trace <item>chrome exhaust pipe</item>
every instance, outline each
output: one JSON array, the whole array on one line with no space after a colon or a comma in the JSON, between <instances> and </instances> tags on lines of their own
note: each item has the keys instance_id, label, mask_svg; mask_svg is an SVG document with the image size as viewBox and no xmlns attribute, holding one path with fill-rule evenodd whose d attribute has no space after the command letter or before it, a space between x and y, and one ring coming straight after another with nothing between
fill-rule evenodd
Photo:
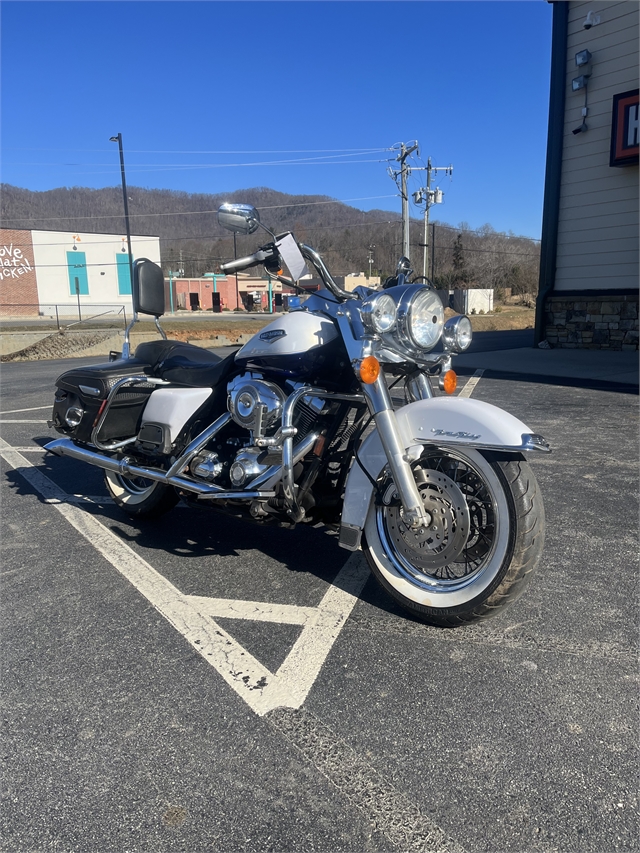
<instances>
[{"instance_id":1,"label":"chrome exhaust pipe","mask_svg":"<svg viewBox=\"0 0 640 853\"><path fill-rule=\"evenodd\" d=\"M168 473L158 469L148 468L132 465L126 458L119 461L74 444L71 440L62 438L55 440L45 445L45 450L59 456L66 456L118 474L124 477L141 477L159 482L212 499L246 499L269 498L275 495L274 491L242 490L230 491L216 485L196 482L184 477L176 476L168 476Z\"/></svg>"}]
</instances>

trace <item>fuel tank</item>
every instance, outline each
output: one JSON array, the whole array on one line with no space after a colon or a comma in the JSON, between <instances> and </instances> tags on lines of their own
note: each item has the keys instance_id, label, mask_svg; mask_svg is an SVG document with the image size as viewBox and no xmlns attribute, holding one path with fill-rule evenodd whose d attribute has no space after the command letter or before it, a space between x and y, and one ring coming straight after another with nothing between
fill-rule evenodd
<instances>
[{"instance_id":1,"label":"fuel tank","mask_svg":"<svg viewBox=\"0 0 640 853\"><path fill-rule=\"evenodd\" d=\"M235 363L244 368L255 367L272 374L290 378L305 379L327 375L342 373L348 363L347 355L340 334L331 320L303 310L298 310L279 316L260 331L235 354Z\"/></svg>"}]
</instances>

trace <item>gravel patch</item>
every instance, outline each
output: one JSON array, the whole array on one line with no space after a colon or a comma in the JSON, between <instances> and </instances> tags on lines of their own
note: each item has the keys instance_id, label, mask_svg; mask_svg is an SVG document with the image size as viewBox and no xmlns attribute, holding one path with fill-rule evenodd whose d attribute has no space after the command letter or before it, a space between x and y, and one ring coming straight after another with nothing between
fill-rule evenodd
<instances>
[{"instance_id":1,"label":"gravel patch","mask_svg":"<svg viewBox=\"0 0 640 853\"><path fill-rule=\"evenodd\" d=\"M0 362L7 362L65 358L102 343L113 336L113 330L98 332L77 332L55 333L19 351L0 356Z\"/></svg>"}]
</instances>

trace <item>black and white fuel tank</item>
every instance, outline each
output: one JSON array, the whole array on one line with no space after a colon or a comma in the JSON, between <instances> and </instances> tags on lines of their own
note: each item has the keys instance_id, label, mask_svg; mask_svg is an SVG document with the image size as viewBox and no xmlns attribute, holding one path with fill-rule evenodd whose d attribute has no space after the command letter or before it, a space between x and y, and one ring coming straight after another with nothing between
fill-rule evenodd
<instances>
[{"instance_id":1,"label":"black and white fuel tank","mask_svg":"<svg viewBox=\"0 0 640 853\"><path fill-rule=\"evenodd\" d=\"M242 367L254 367L272 375L301 380L332 378L332 385L348 364L348 358L340 334L331 320L303 310L298 310L279 316L260 331L235 354L235 362Z\"/></svg>"}]
</instances>

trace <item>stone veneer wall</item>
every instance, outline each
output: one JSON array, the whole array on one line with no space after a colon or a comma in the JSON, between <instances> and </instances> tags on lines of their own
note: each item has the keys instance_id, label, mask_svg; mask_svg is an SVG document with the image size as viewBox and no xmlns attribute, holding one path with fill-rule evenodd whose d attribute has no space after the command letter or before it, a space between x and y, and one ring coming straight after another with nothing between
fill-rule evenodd
<instances>
[{"instance_id":1,"label":"stone veneer wall","mask_svg":"<svg viewBox=\"0 0 640 853\"><path fill-rule=\"evenodd\" d=\"M553 347L622 350L638 350L639 332L638 308L639 300L638 294L628 295L600 295L575 297L568 294L566 296L554 295L545 300L545 338Z\"/></svg>"}]
</instances>

